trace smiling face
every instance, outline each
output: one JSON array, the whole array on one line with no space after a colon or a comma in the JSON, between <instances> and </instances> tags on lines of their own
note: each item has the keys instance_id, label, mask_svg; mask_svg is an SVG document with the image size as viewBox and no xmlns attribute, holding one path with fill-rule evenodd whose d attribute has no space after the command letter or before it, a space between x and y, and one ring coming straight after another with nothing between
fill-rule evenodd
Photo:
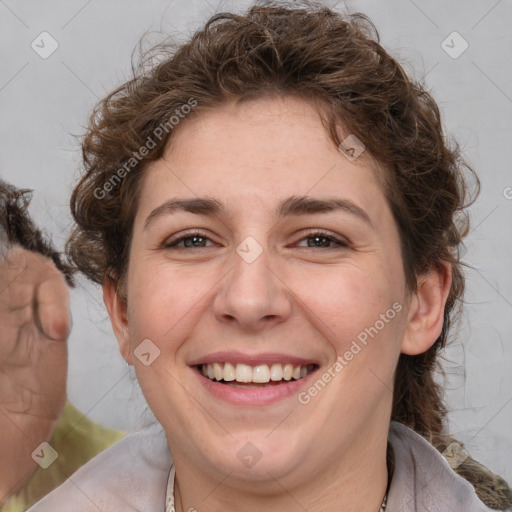
<instances>
[{"instance_id":1,"label":"smiling face","mask_svg":"<svg viewBox=\"0 0 512 512\"><path fill-rule=\"evenodd\" d=\"M410 331L419 302L406 289L398 230L374 168L364 154L352 163L333 145L314 107L299 99L288 97L251 100L237 105L232 103L182 122L164 156L146 169L134 224L127 277L127 306L106 287L106 299L123 355L133 364L147 401L166 433L176 466L197 474L227 475L242 482L269 480L269 475L298 483L328 471L343 457L349 462L384 453L392 401L393 374L401 350L426 350ZM147 366L132 354L142 341L150 359L161 353ZM435 325L427 343L435 341Z\"/></svg>"}]
</instances>

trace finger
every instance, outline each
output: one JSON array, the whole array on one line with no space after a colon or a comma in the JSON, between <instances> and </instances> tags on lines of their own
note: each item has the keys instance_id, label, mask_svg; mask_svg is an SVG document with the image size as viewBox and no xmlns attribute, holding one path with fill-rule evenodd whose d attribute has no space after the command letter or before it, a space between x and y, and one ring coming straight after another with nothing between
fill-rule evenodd
<instances>
[{"instance_id":1,"label":"finger","mask_svg":"<svg viewBox=\"0 0 512 512\"><path fill-rule=\"evenodd\" d=\"M69 334L71 327L70 300L68 287L62 275L57 270L54 275L38 286L36 298L36 313L37 321L45 335L54 340L66 340Z\"/></svg>"}]
</instances>

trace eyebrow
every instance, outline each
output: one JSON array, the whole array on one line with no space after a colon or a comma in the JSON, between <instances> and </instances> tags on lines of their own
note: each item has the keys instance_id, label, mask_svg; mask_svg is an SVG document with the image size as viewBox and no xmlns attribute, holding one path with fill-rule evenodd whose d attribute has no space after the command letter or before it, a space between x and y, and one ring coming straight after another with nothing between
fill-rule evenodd
<instances>
[{"instance_id":1,"label":"eyebrow","mask_svg":"<svg viewBox=\"0 0 512 512\"><path fill-rule=\"evenodd\" d=\"M323 199L308 197L310 196L292 196L280 202L273 212L276 217L283 218L290 216L310 215L321 213L329 213L337 211L343 211L357 217L374 228L373 224L367 212L350 200L336 197ZM172 199L164 203L153 210L145 220L144 229L146 229L158 218L177 211L184 211L198 215L215 216L221 216L227 213L227 209L223 204L214 198L206 197L197 197L199 198L181 199Z\"/></svg>"}]
</instances>

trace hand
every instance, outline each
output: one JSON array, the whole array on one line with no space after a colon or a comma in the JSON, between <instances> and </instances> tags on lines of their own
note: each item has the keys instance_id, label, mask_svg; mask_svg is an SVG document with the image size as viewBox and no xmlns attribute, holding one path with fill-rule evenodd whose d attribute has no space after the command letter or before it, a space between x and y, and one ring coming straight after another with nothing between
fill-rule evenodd
<instances>
[{"instance_id":1,"label":"hand","mask_svg":"<svg viewBox=\"0 0 512 512\"><path fill-rule=\"evenodd\" d=\"M12 248L0 263L0 500L19 490L37 466L30 456L41 442L50 440L66 399L67 355L66 342L71 326L68 286L63 276L49 259L21 248Z\"/></svg>"}]
</instances>

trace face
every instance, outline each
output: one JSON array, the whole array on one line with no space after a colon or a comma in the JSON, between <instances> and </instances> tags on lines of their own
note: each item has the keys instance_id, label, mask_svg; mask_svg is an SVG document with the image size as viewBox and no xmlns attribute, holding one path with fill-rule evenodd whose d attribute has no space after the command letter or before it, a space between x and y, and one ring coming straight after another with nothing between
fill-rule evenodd
<instances>
[{"instance_id":1,"label":"face","mask_svg":"<svg viewBox=\"0 0 512 512\"><path fill-rule=\"evenodd\" d=\"M343 456L356 458L371 450L387 436L392 399L393 374L407 331L411 304L406 289L397 227L377 176L379 171L364 153L352 162L332 143L314 107L298 98L255 99L241 104L231 104L183 121L164 157L147 168L134 225L127 279L127 305L117 303L117 312L111 313L122 352L133 365L148 403L165 430L175 462L212 475L229 474L243 482L268 479L268 472L277 477L303 479L313 469L320 474Z\"/></svg>"}]
</instances>

